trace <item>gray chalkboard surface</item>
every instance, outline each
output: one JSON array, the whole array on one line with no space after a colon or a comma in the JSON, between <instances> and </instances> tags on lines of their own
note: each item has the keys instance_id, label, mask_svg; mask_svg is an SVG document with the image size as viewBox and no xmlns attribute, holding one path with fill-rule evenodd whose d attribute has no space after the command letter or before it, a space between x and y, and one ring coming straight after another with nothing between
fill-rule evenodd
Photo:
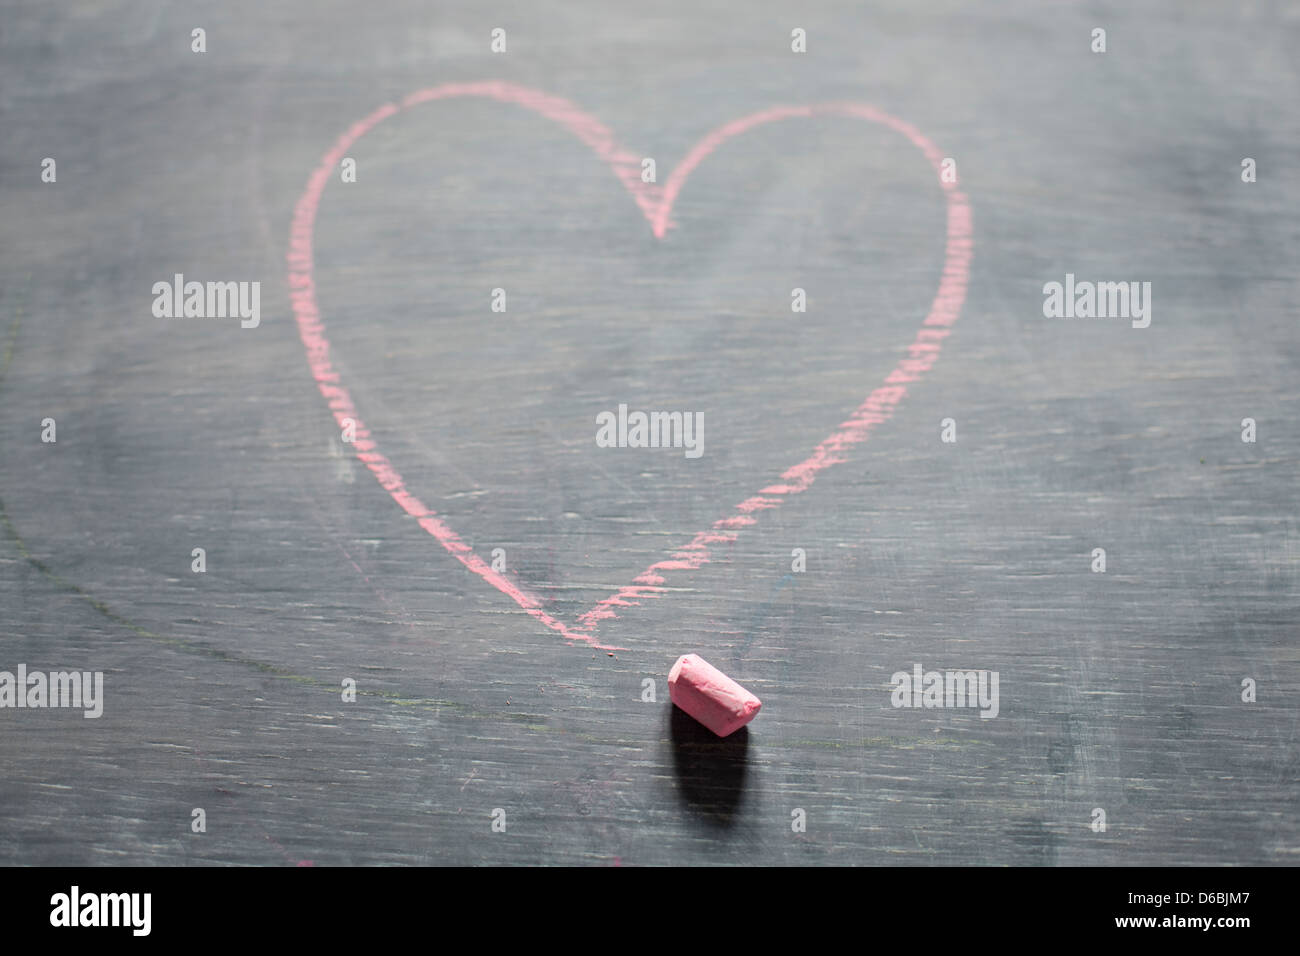
<instances>
[{"instance_id":1,"label":"gray chalkboard surface","mask_svg":"<svg viewBox=\"0 0 1300 956\"><path fill-rule=\"evenodd\" d=\"M1010 4L600 4L291 3L6 5L0 37L0 236L0 672L11 675L12 706L0 706L0 862L7 864L1293 864L1297 858L1298 443L1296 13L1284 4L1157 3L1137 10ZM668 704L667 670L682 653L698 653L763 699L747 729L720 740ZM95 718L73 705L40 681L67 672L102 676ZM597 416L661 411L658 448L617 427L599 442Z\"/></svg>"}]
</instances>

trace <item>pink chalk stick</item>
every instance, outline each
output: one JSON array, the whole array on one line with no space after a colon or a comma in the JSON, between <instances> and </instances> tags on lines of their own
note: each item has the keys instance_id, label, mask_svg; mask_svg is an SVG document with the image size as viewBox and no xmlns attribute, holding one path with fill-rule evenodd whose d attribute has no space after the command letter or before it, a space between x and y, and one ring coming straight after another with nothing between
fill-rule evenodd
<instances>
[{"instance_id":1,"label":"pink chalk stick","mask_svg":"<svg viewBox=\"0 0 1300 956\"><path fill-rule=\"evenodd\" d=\"M751 721L763 706L756 696L697 655L687 654L677 659L668 677L671 701L677 706L721 737L726 737Z\"/></svg>"}]
</instances>

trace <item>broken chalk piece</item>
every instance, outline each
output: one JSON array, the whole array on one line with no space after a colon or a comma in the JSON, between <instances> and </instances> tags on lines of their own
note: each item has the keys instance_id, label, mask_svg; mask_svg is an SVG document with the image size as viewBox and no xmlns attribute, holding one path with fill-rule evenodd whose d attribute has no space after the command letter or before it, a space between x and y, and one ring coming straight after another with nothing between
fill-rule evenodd
<instances>
[{"instance_id":1,"label":"broken chalk piece","mask_svg":"<svg viewBox=\"0 0 1300 956\"><path fill-rule=\"evenodd\" d=\"M679 658L672 667L668 678L671 701L677 706L721 737L726 737L751 721L762 706L760 699L694 653Z\"/></svg>"}]
</instances>

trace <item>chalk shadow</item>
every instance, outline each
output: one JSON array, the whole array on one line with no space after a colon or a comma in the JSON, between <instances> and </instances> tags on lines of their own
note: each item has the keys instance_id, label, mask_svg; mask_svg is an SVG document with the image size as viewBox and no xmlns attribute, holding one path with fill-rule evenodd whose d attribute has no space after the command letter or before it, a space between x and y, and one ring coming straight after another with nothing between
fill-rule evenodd
<instances>
[{"instance_id":1,"label":"chalk shadow","mask_svg":"<svg viewBox=\"0 0 1300 956\"><path fill-rule=\"evenodd\" d=\"M669 709L670 734L679 793L688 807L704 820L721 827L730 827L735 821L744 797L748 765L749 730L745 726L725 738L720 738L673 704Z\"/></svg>"}]
</instances>

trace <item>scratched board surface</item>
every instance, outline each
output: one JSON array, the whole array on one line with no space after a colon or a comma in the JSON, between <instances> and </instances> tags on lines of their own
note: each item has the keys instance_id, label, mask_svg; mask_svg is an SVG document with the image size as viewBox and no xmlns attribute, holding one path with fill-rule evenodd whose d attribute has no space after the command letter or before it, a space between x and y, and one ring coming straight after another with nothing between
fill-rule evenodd
<instances>
[{"instance_id":1,"label":"scratched board surface","mask_svg":"<svg viewBox=\"0 0 1300 956\"><path fill-rule=\"evenodd\" d=\"M1295 864L1297 857L1300 383L1298 254L1300 15L1287 3L1113 5L664 3L661 4L6 3L0 15L0 448L0 674L102 673L99 717L73 707L0 706L0 863L21 864ZM676 657L697 652L763 698L756 721L721 741L670 706L666 676ZM691 415L694 447L600 447L595 417L620 408ZM245 291L243 317L163 316L176 275ZM898 707L916 672L979 671L987 696ZM1050 284L1112 283L1111 317L1050 316Z\"/></svg>"}]
</instances>

